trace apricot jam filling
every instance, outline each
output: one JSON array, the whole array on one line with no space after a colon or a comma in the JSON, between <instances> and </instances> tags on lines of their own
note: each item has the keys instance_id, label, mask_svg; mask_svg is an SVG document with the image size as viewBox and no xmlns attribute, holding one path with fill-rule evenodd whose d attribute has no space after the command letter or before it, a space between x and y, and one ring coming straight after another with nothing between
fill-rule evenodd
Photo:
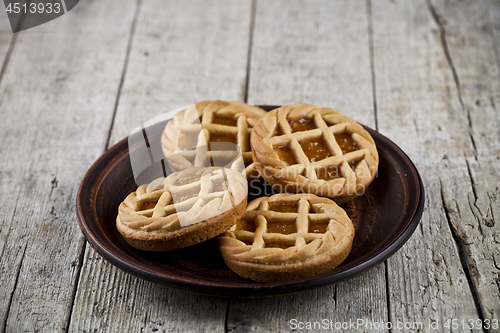
<instances>
[{"instance_id":1,"label":"apricot jam filling","mask_svg":"<svg viewBox=\"0 0 500 333\"><path fill-rule=\"evenodd\" d=\"M281 128L277 123L275 131L273 135L274 136L279 136L284 134L282 130L281 129Z\"/></svg>"},{"instance_id":2,"label":"apricot jam filling","mask_svg":"<svg viewBox=\"0 0 500 333\"><path fill-rule=\"evenodd\" d=\"M309 224L308 233L320 233L322 234L326 232L327 231L328 223L324 223L318 222L320 223L311 223Z\"/></svg>"},{"instance_id":3,"label":"apricot jam filling","mask_svg":"<svg viewBox=\"0 0 500 333\"><path fill-rule=\"evenodd\" d=\"M277 212L288 212L297 213L298 211L298 204L296 203L287 203L273 202L269 202L269 210Z\"/></svg>"},{"instance_id":4,"label":"apricot jam filling","mask_svg":"<svg viewBox=\"0 0 500 333\"><path fill-rule=\"evenodd\" d=\"M299 142L305 154L308 158L310 162L314 162L322 160L331 156L333 156L329 148L326 144L324 140L318 139L310 139L312 140L307 140Z\"/></svg>"},{"instance_id":5,"label":"apricot jam filling","mask_svg":"<svg viewBox=\"0 0 500 333\"><path fill-rule=\"evenodd\" d=\"M324 180L330 180L344 177L344 176L341 170L340 166L331 166L327 167L324 167L316 170L318 178Z\"/></svg>"},{"instance_id":6,"label":"apricot jam filling","mask_svg":"<svg viewBox=\"0 0 500 333\"><path fill-rule=\"evenodd\" d=\"M228 142L236 144L237 142L237 140L236 136L221 134L212 134L211 132L210 137L210 142Z\"/></svg>"},{"instance_id":7,"label":"apricot jam filling","mask_svg":"<svg viewBox=\"0 0 500 333\"><path fill-rule=\"evenodd\" d=\"M346 154L353 151L359 150L357 143L353 140L352 135L345 133L341 133L343 134L335 134L335 138L343 153L344 154Z\"/></svg>"},{"instance_id":8,"label":"apricot jam filling","mask_svg":"<svg viewBox=\"0 0 500 333\"><path fill-rule=\"evenodd\" d=\"M286 163L290 165L296 164L296 160L290 148L286 145L282 145L280 146L275 146L274 148L278 155L279 159Z\"/></svg>"},{"instance_id":9,"label":"apricot jam filling","mask_svg":"<svg viewBox=\"0 0 500 333\"><path fill-rule=\"evenodd\" d=\"M348 163L352 170L355 170L359 161L352 161Z\"/></svg>"},{"instance_id":10,"label":"apricot jam filling","mask_svg":"<svg viewBox=\"0 0 500 333\"><path fill-rule=\"evenodd\" d=\"M149 201L143 202L141 203L140 210L147 210L152 209L156 206L157 202L156 200L152 200L154 201Z\"/></svg>"},{"instance_id":11,"label":"apricot jam filling","mask_svg":"<svg viewBox=\"0 0 500 333\"><path fill-rule=\"evenodd\" d=\"M267 224L267 232L270 233L289 234L296 233L297 231L295 223L295 221L283 222L285 221L278 221L274 222L272 221L268 221Z\"/></svg>"},{"instance_id":12,"label":"apricot jam filling","mask_svg":"<svg viewBox=\"0 0 500 333\"><path fill-rule=\"evenodd\" d=\"M223 117L213 116L212 123L217 124L235 127L237 126L237 121L236 119Z\"/></svg>"},{"instance_id":13,"label":"apricot jam filling","mask_svg":"<svg viewBox=\"0 0 500 333\"><path fill-rule=\"evenodd\" d=\"M316 126L313 120L314 119L310 119L303 118L295 120L288 119L288 122L291 128L291 132L293 133L295 132L311 130L316 128Z\"/></svg>"},{"instance_id":14,"label":"apricot jam filling","mask_svg":"<svg viewBox=\"0 0 500 333\"><path fill-rule=\"evenodd\" d=\"M340 165L338 166L328 166L330 167L316 169L318 179L329 180L345 177L345 176L342 171ZM358 165L359 161L352 161L348 163L352 170L354 171Z\"/></svg>"},{"instance_id":15,"label":"apricot jam filling","mask_svg":"<svg viewBox=\"0 0 500 333\"><path fill-rule=\"evenodd\" d=\"M237 223L236 230L240 230L252 232L255 232L256 228L254 221L240 220Z\"/></svg>"}]
</instances>

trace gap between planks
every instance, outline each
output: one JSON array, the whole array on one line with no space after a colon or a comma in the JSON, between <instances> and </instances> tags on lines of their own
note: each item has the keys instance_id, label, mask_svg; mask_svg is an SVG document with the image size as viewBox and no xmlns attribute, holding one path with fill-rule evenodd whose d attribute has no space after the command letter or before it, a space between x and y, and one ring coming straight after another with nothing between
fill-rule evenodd
<instances>
[{"instance_id":1,"label":"gap between planks","mask_svg":"<svg viewBox=\"0 0 500 333\"><path fill-rule=\"evenodd\" d=\"M4 321L3 326L5 330L7 328L7 324L9 317L13 298L17 288L20 274L22 265L24 260L27 247L27 245L25 244L22 256L20 262L18 266L14 284L14 287L9 299L7 306L7 310Z\"/></svg>"},{"instance_id":2,"label":"gap between planks","mask_svg":"<svg viewBox=\"0 0 500 333\"><path fill-rule=\"evenodd\" d=\"M448 227L449 227L454 241L459 253L460 261L464 272L468 282L470 291L473 297L474 302L477 310L479 319L484 323L484 314L483 314L479 296L477 289L473 281L471 272L465 258L466 254L464 250L459 237L453 227L452 224L449 210L446 204L444 196L443 189L442 181L440 179L440 191L442 203L446 218Z\"/></svg>"},{"instance_id":3,"label":"gap between planks","mask_svg":"<svg viewBox=\"0 0 500 333\"><path fill-rule=\"evenodd\" d=\"M109 150L109 145L111 134L115 119L121 93L124 81L127 71L129 61L130 57L130 53L136 29L136 24L140 11L142 0L136 0L136 7L131 27L123 68L118 90L113 112L104 149L104 151ZM75 303L75 299L77 292L81 275L86 250L87 246L87 242L85 239L79 259L77 269L75 283L73 288L69 312L68 321L66 327L66 332L69 332L74 307ZM1 81L1 75L0 78Z\"/></svg>"},{"instance_id":4,"label":"gap between planks","mask_svg":"<svg viewBox=\"0 0 500 333\"><path fill-rule=\"evenodd\" d=\"M245 84L244 101L246 104L248 101L248 95L250 78L251 64L251 57L253 45L253 41L255 22L257 0L252 0L251 7L249 35L249 41L248 46L246 74Z\"/></svg>"},{"instance_id":5,"label":"gap between planks","mask_svg":"<svg viewBox=\"0 0 500 333\"><path fill-rule=\"evenodd\" d=\"M439 29L440 40L447 63L453 77L459 101L462 111L466 113L468 125L468 135L472 146L475 159L478 160L476 144L473 135L473 131L470 110L464 102L459 78L449 50L446 38L446 31L435 9L430 0L425 0L427 8L432 19ZM468 282L471 294L472 294L478 315L481 321L484 322L485 318L483 311L485 308L482 303L477 287L473 280L469 265L466 260L467 252L462 240L457 233L452 224L450 216L449 209L446 204L443 191L442 181L440 179L440 191L442 203L447 223L459 254L460 260L463 270ZM477 202L477 196L474 186L474 182L467 159L464 157L467 166L468 172L472 187L472 191ZM478 227L481 228L480 222Z\"/></svg>"},{"instance_id":6,"label":"gap between planks","mask_svg":"<svg viewBox=\"0 0 500 333\"><path fill-rule=\"evenodd\" d=\"M446 33L445 29L438 16L434 8L430 2L430 0L425 0L428 9L431 17L438 27L440 36L441 43L446 60L452 74L456 88L458 97L462 110L466 112L467 116L468 124L468 132L470 140L472 144L474 155L477 160L477 151L475 142L472 133L473 132L471 119L470 110L465 104L463 100L460 82L458 76L456 69L451 57L447 43L446 38Z\"/></svg>"},{"instance_id":7,"label":"gap between planks","mask_svg":"<svg viewBox=\"0 0 500 333\"><path fill-rule=\"evenodd\" d=\"M122 92L123 86L127 72L132 46L136 30L136 25L142 4L142 0L136 0L136 7L134 15L134 18L132 23L128 42L124 64L120 82L116 99L107 138L105 146L105 150L108 150L112 131L114 124L119 103L121 94Z\"/></svg>"},{"instance_id":8,"label":"gap between planks","mask_svg":"<svg viewBox=\"0 0 500 333\"><path fill-rule=\"evenodd\" d=\"M10 58L14 48L17 38L17 34L13 34L13 36L9 44L9 47L5 58L0 71L0 83L1 83L6 69L10 61Z\"/></svg>"},{"instance_id":9,"label":"gap between planks","mask_svg":"<svg viewBox=\"0 0 500 333\"><path fill-rule=\"evenodd\" d=\"M367 24L369 46L370 60L370 67L372 82L372 90L373 106L374 116L375 130L378 131L377 99L376 98L376 86L374 50L373 33L373 28L372 5L371 0L366 0ZM387 260L383 262L384 268L386 292L387 314L388 322L392 322L390 307L391 309L390 296L389 271ZM393 330L389 327L388 331L390 332Z\"/></svg>"},{"instance_id":10,"label":"gap between planks","mask_svg":"<svg viewBox=\"0 0 500 333\"><path fill-rule=\"evenodd\" d=\"M252 58L251 56L253 47L253 43L255 24L256 9L257 5L257 0L252 0L251 7L250 19L249 36L248 48L247 53L247 57L246 76L245 81L244 102L247 103L248 101L248 95L250 79L251 63ZM227 298L226 308L224 322L224 332L228 333L229 310L230 308L231 299Z\"/></svg>"}]
</instances>

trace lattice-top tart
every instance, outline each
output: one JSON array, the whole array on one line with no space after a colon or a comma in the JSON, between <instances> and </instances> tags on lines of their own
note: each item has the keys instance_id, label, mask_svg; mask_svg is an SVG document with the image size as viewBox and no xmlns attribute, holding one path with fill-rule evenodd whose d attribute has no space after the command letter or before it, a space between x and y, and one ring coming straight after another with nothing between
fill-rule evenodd
<instances>
[{"instance_id":1,"label":"lattice-top tart","mask_svg":"<svg viewBox=\"0 0 500 333\"><path fill-rule=\"evenodd\" d=\"M159 178L147 185L141 186L127 197L120 205L116 222L118 230L129 244L136 248L147 251L166 251L190 246L214 237L220 234L236 223L237 219L244 213L247 201L247 181L244 175L234 170L208 167L206 168L193 168L174 173L165 178Z\"/></svg>"},{"instance_id":2,"label":"lattice-top tart","mask_svg":"<svg viewBox=\"0 0 500 333\"><path fill-rule=\"evenodd\" d=\"M270 282L291 280L313 276L330 271L343 262L350 252L354 236L354 227L346 212L333 201L327 198L323 198L310 194L278 194L270 197L262 197L254 200L248 204L247 210L237 224L217 238L219 248L225 262L229 268L242 277L261 282Z\"/></svg>"},{"instance_id":3,"label":"lattice-top tart","mask_svg":"<svg viewBox=\"0 0 500 333\"><path fill-rule=\"evenodd\" d=\"M267 113L263 109L240 102L210 101L202 101L176 114L173 120L167 123L161 140L163 152L171 168L176 171L183 170L188 168L214 165L227 167L241 171L245 170L246 176L255 175L249 140L251 131L256 122Z\"/></svg>"},{"instance_id":4,"label":"lattice-top tart","mask_svg":"<svg viewBox=\"0 0 500 333\"><path fill-rule=\"evenodd\" d=\"M272 185L277 191L293 193L304 192L332 198L338 203L349 201L364 193L365 189L373 180L377 172L379 157L373 138L364 128L353 120L333 109L304 104L295 104L281 107L268 113L254 126L251 137L251 145L254 163L263 178Z\"/></svg>"}]
</instances>

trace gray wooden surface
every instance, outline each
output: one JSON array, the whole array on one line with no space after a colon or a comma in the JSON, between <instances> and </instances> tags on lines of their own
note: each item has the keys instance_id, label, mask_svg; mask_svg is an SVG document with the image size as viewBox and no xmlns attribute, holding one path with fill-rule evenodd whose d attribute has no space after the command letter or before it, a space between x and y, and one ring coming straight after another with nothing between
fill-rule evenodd
<instances>
[{"instance_id":1,"label":"gray wooden surface","mask_svg":"<svg viewBox=\"0 0 500 333\"><path fill-rule=\"evenodd\" d=\"M467 320L500 321L500 11L500 1L389 0L343 1L239 1L83 0L67 15L39 27L12 35L4 9L0 14L0 331L143 332L239 332L326 331L295 328L291 321L303 322L365 320L373 323L392 322L393 328L361 326L338 330L353 332L430 332L447 331L500 332L500 328L468 328ZM85 241L75 218L76 191L87 169L109 147L128 135L136 126L167 111L205 99L239 100L255 104L283 104L303 102L335 108L389 137L409 155L421 173L426 191L426 206L420 225L406 245L386 262L357 277L337 285L295 295L261 299L229 299L203 296L156 285L122 272L100 257ZM459 326L455 329L444 327L448 319L455 319Z\"/></svg>"}]
</instances>

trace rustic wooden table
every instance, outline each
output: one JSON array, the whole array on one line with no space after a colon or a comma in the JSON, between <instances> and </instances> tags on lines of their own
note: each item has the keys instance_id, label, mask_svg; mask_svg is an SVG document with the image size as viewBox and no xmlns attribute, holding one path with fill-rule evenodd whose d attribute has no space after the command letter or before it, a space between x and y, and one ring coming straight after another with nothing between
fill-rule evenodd
<instances>
[{"instance_id":1,"label":"rustic wooden table","mask_svg":"<svg viewBox=\"0 0 500 333\"><path fill-rule=\"evenodd\" d=\"M81 1L71 12L40 27L15 34L11 33L4 9L0 14L0 275L0 331L107 331L111 332L298 331L315 321L336 323L363 320L364 325L339 330L388 332L388 325L369 328L368 323L391 322L393 332L423 331L450 331L446 324L465 332L470 320L482 320L490 332L500 331L500 200L500 1L381 0L351 1L164 1L157 0ZM138 125L169 110L206 99L240 100L255 104L285 104L303 102L332 107L373 128L397 143L412 159L422 175L426 190L426 207L421 223L407 244L382 265L344 283L314 291L267 299L229 299L204 296L156 285L120 271L99 256L85 241L75 218L75 196L86 170L106 149L128 135ZM474 323L473 332L484 331Z\"/></svg>"}]
</instances>

